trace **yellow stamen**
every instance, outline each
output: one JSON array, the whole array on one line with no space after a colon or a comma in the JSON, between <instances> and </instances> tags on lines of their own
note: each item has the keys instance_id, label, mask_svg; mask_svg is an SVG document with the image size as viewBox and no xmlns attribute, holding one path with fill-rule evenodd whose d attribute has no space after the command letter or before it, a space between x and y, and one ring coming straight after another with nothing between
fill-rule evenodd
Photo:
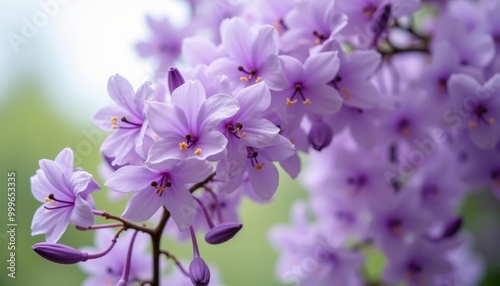
<instances>
[{"instance_id":1,"label":"yellow stamen","mask_svg":"<svg viewBox=\"0 0 500 286\"><path fill-rule=\"evenodd\" d=\"M495 119L492 117L491 116L488 120L488 122L491 126L492 125L495 123Z\"/></svg>"},{"instance_id":2,"label":"yellow stamen","mask_svg":"<svg viewBox=\"0 0 500 286\"><path fill-rule=\"evenodd\" d=\"M474 128L477 127L477 123L472 121L471 120L468 124L469 129L470 128Z\"/></svg>"},{"instance_id":3,"label":"yellow stamen","mask_svg":"<svg viewBox=\"0 0 500 286\"><path fill-rule=\"evenodd\" d=\"M198 156L201 155L202 150L200 149L202 148L197 148L194 152L194 154Z\"/></svg>"},{"instance_id":4,"label":"yellow stamen","mask_svg":"<svg viewBox=\"0 0 500 286\"><path fill-rule=\"evenodd\" d=\"M186 142L183 142L179 143L179 146L181 150L186 150L188 148L188 144Z\"/></svg>"},{"instance_id":5,"label":"yellow stamen","mask_svg":"<svg viewBox=\"0 0 500 286\"><path fill-rule=\"evenodd\" d=\"M255 169L260 171L260 169L261 171L264 166L264 163L260 163L262 164L257 164L255 167Z\"/></svg>"},{"instance_id":6,"label":"yellow stamen","mask_svg":"<svg viewBox=\"0 0 500 286\"><path fill-rule=\"evenodd\" d=\"M259 83L263 81L261 77L259 77L254 81L257 83Z\"/></svg>"},{"instance_id":7,"label":"yellow stamen","mask_svg":"<svg viewBox=\"0 0 500 286\"><path fill-rule=\"evenodd\" d=\"M45 197L44 201L45 199L45 203L46 202L52 201L53 200L48 197Z\"/></svg>"},{"instance_id":8,"label":"yellow stamen","mask_svg":"<svg viewBox=\"0 0 500 286\"><path fill-rule=\"evenodd\" d=\"M117 116L113 116L111 119L111 121L113 124L114 126L116 124L118 120Z\"/></svg>"},{"instance_id":9,"label":"yellow stamen","mask_svg":"<svg viewBox=\"0 0 500 286\"><path fill-rule=\"evenodd\" d=\"M321 45L321 40L317 38L314 40L314 44L319 45Z\"/></svg>"},{"instance_id":10,"label":"yellow stamen","mask_svg":"<svg viewBox=\"0 0 500 286\"><path fill-rule=\"evenodd\" d=\"M272 26L279 32L283 31L281 29L281 25L279 23L275 22L274 23L273 21Z\"/></svg>"},{"instance_id":11,"label":"yellow stamen","mask_svg":"<svg viewBox=\"0 0 500 286\"><path fill-rule=\"evenodd\" d=\"M157 187L156 187L158 191L158 194L156 195L161 196L164 191L165 191L165 187L161 187L159 186Z\"/></svg>"},{"instance_id":12,"label":"yellow stamen","mask_svg":"<svg viewBox=\"0 0 500 286\"><path fill-rule=\"evenodd\" d=\"M154 138L155 142L156 141L160 139L160 136L156 134L155 134L153 138Z\"/></svg>"},{"instance_id":13,"label":"yellow stamen","mask_svg":"<svg viewBox=\"0 0 500 286\"><path fill-rule=\"evenodd\" d=\"M311 103L311 100L309 99L305 99L307 100L303 101L303 104L308 105L312 104Z\"/></svg>"},{"instance_id":14,"label":"yellow stamen","mask_svg":"<svg viewBox=\"0 0 500 286\"><path fill-rule=\"evenodd\" d=\"M297 102L297 101L296 99L292 101L290 98L287 98L286 101L287 106L291 106Z\"/></svg>"},{"instance_id":15,"label":"yellow stamen","mask_svg":"<svg viewBox=\"0 0 500 286\"><path fill-rule=\"evenodd\" d=\"M246 134L248 133L244 132L241 134L240 135L241 138L244 138L248 135Z\"/></svg>"},{"instance_id":16,"label":"yellow stamen","mask_svg":"<svg viewBox=\"0 0 500 286\"><path fill-rule=\"evenodd\" d=\"M244 82L248 82L249 80L250 79L244 76L243 76L239 78L241 79L240 80Z\"/></svg>"}]
</instances>

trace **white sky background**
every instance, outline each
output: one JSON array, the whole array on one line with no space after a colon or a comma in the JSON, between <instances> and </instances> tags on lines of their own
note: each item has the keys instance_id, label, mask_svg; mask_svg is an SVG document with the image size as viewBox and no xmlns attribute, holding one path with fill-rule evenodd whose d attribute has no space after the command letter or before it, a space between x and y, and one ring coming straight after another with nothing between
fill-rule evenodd
<instances>
[{"instance_id":1,"label":"white sky background","mask_svg":"<svg viewBox=\"0 0 500 286\"><path fill-rule=\"evenodd\" d=\"M2 38L0 45L0 105L5 98L7 90L12 89L12 84L29 74L34 74L43 84L44 91L65 116L74 117L78 113L76 120L89 117L96 111L110 102L106 88L109 76L118 73L129 79L134 88L151 78L153 73L152 62L138 57L133 45L140 40L146 40L150 35L145 20L147 14L157 17L169 16L173 23L180 25L187 20L188 11L181 0L143 0L139 1L105 0L66 0L67 4L62 4L53 17L49 17L47 25L39 28L35 36L28 43L19 45L19 52L15 53L8 39L9 32L22 36L23 17L32 20L35 15L43 11L38 2L56 1L54 0L0 0L0 34Z\"/></svg>"}]
</instances>

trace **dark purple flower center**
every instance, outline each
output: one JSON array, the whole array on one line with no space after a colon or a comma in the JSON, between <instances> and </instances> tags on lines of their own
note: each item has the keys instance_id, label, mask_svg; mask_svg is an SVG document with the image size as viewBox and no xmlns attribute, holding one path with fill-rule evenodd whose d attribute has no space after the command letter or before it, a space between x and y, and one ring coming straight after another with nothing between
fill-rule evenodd
<instances>
[{"instance_id":1,"label":"dark purple flower center","mask_svg":"<svg viewBox=\"0 0 500 286\"><path fill-rule=\"evenodd\" d=\"M422 264L414 260L412 260L407 264L406 269L406 274L409 280L415 282L419 285L425 285L425 280L422 274L423 274L424 268Z\"/></svg>"},{"instance_id":2,"label":"dark purple flower center","mask_svg":"<svg viewBox=\"0 0 500 286\"><path fill-rule=\"evenodd\" d=\"M441 197L441 192L437 186L433 185L426 185L422 187L421 194L424 200L428 202L435 202L440 201Z\"/></svg>"},{"instance_id":3,"label":"dark purple flower center","mask_svg":"<svg viewBox=\"0 0 500 286\"><path fill-rule=\"evenodd\" d=\"M300 98L305 105L310 105L311 103L310 99L309 99L304 96L302 83L295 83L294 87L294 91L291 97L286 99L286 104L289 106L291 106L298 102L298 98L297 100L296 97L300 97Z\"/></svg>"},{"instance_id":4,"label":"dark purple flower center","mask_svg":"<svg viewBox=\"0 0 500 286\"><path fill-rule=\"evenodd\" d=\"M45 202L50 203L51 203L52 206L44 206L44 207L46 210L46 212L58 209L60 209L74 206L74 201L67 201L55 198L54 194L51 193L45 198ZM58 204L59 202L59 206Z\"/></svg>"},{"instance_id":5,"label":"dark purple flower center","mask_svg":"<svg viewBox=\"0 0 500 286\"><path fill-rule=\"evenodd\" d=\"M327 38L327 36L325 34L321 33L316 30L313 30L312 34L317 38L314 41L315 44L319 45L323 44L323 43Z\"/></svg>"},{"instance_id":6,"label":"dark purple flower center","mask_svg":"<svg viewBox=\"0 0 500 286\"><path fill-rule=\"evenodd\" d=\"M258 74L257 70L253 68L249 69L246 69L242 66L238 66L238 71L239 71L245 74L245 76L241 76L240 79L240 80L244 82L248 82L254 78L255 78L255 82L258 83L262 81L262 78L256 75Z\"/></svg>"},{"instance_id":7,"label":"dark purple flower center","mask_svg":"<svg viewBox=\"0 0 500 286\"><path fill-rule=\"evenodd\" d=\"M448 78L439 78L438 83L438 88L440 92L445 93L447 92L447 84Z\"/></svg>"},{"instance_id":8,"label":"dark purple flower center","mask_svg":"<svg viewBox=\"0 0 500 286\"><path fill-rule=\"evenodd\" d=\"M402 118L397 122L396 127L397 131L407 137L411 135L412 132L411 127L411 123L409 119L407 118Z\"/></svg>"},{"instance_id":9,"label":"dark purple flower center","mask_svg":"<svg viewBox=\"0 0 500 286\"><path fill-rule=\"evenodd\" d=\"M260 163L259 164L258 155L259 155L257 151L251 147L247 147L247 158L251 160L250 161L253 167L257 170L262 170L262 169L264 166L264 162Z\"/></svg>"},{"instance_id":10,"label":"dark purple flower center","mask_svg":"<svg viewBox=\"0 0 500 286\"><path fill-rule=\"evenodd\" d=\"M228 124L226 128L230 133L238 139L240 139L246 137L246 132L239 132L242 130L243 126L241 123L237 122L237 123L233 125L232 123Z\"/></svg>"},{"instance_id":11,"label":"dark purple flower center","mask_svg":"<svg viewBox=\"0 0 500 286\"><path fill-rule=\"evenodd\" d=\"M185 140L187 141L180 142L179 145L180 150L184 151L190 148L197 143L197 138L194 136L190 134L188 134L185 136ZM193 153L197 156L201 155L202 151L201 148L196 148L195 152Z\"/></svg>"},{"instance_id":12,"label":"dark purple flower center","mask_svg":"<svg viewBox=\"0 0 500 286\"><path fill-rule=\"evenodd\" d=\"M351 194L356 195L363 193L367 184L368 180L366 176L364 174L360 174L356 176L351 176L347 178L347 184L351 186L352 187L348 190Z\"/></svg>"},{"instance_id":13,"label":"dark purple flower center","mask_svg":"<svg viewBox=\"0 0 500 286\"><path fill-rule=\"evenodd\" d=\"M161 172L161 176L160 180L151 182L151 186L155 189L158 196L161 196L166 189L172 186L172 184L169 178L168 173L163 172L162 174Z\"/></svg>"},{"instance_id":14,"label":"dark purple flower center","mask_svg":"<svg viewBox=\"0 0 500 286\"><path fill-rule=\"evenodd\" d=\"M390 232L395 235L397 236L401 236L403 233L403 223L401 219L399 218L391 218L387 220L387 226Z\"/></svg>"},{"instance_id":15,"label":"dark purple flower center","mask_svg":"<svg viewBox=\"0 0 500 286\"><path fill-rule=\"evenodd\" d=\"M478 104L476 108L473 110L473 114L477 117L475 121L470 121L468 125L470 128L474 128L481 122L486 124L487 125L491 125L495 123L495 119L491 116L488 116L489 112L488 108L483 104Z\"/></svg>"},{"instance_id":16,"label":"dark purple flower center","mask_svg":"<svg viewBox=\"0 0 500 286\"><path fill-rule=\"evenodd\" d=\"M117 116L113 116L111 119L113 129L133 129L140 128L142 127L142 123L135 123L130 121L124 116L120 118L120 122L118 122L118 118Z\"/></svg>"},{"instance_id":17,"label":"dark purple flower center","mask_svg":"<svg viewBox=\"0 0 500 286\"><path fill-rule=\"evenodd\" d=\"M490 176L493 181L495 185L495 186L500 187L500 169L495 169L491 172Z\"/></svg>"}]
</instances>

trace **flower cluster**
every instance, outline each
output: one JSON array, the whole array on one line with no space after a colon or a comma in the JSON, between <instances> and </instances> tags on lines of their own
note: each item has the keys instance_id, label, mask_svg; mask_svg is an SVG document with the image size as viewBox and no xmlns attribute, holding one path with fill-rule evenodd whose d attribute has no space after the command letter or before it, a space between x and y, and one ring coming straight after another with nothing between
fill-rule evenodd
<instances>
[{"instance_id":1,"label":"flower cluster","mask_svg":"<svg viewBox=\"0 0 500 286\"><path fill-rule=\"evenodd\" d=\"M136 45L140 55L156 58L158 80L145 83L136 89L118 73L108 80L108 93L115 103L98 111L92 119L98 128L110 132L100 149L105 160L101 169L106 187L113 192L131 195L121 217L96 209L90 194L100 188L89 173L73 167L72 150L64 149L55 160L40 160L40 169L32 179L32 195L45 204L34 214L32 234L46 234L46 241L32 248L47 260L66 264L82 262L82 269L90 275L87 285L98 285L110 280L117 285L160 285L167 281L172 284L221 285L200 255L195 232L204 232L207 244L226 243L242 228L237 209L243 196L262 203L271 200L279 184L278 164L292 179L298 176L310 195L310 201L294 205L291 225L277 226L271 230L270 239L280 253L277 272L280 280L305 285L386 285L403 282L412 285L443 285L444 278L467 271L473 263L478 270L464 278L473 285L481 276L481 261L470 251L470 242L461 231L462 219L457 212L465 196L474 189L488 188L500 198L500 52L499 1L341 0L259 0L239 3L223 0L189 0L192 20L183 28L175 28L166 20L147 19L153 37ZM96 247L78 250L56 243L70 223L80 230L97 230ZM160 246L163 234L182 240L191 238L194 255L187 270L174 255ZM367 249L379 251L387 261L377 282L363 276ZM173 261L174 273L161 279L167 268L161 256ZM147 235L152 239L152 259L145 256ZM302 168L300 154L309 153L308 168ZM96 224L94 216L116 221L109 224Z\"/></svg>"}]
</instances>

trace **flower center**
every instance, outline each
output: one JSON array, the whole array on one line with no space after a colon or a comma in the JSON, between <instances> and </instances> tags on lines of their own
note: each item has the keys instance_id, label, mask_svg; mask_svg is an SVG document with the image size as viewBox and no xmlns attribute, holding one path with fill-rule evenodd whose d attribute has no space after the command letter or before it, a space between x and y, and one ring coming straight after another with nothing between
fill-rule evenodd
<instances>
[{"instance_id":1,"label":"flower center","mask_svg":"<svg viewBox=\"0 0 500 286\"><path fill-rule=\"evenodd\" d=\"M45 202L51 204L51 206L47 206L47 205L44 206L45 210L45 213L49 212L53 210L65 208L74 206L74 202L57 199L55 198L54 194L50 193L45 199ZM61 203L60 204L58 207L57 203Z\"/></svg>"},{"instance_id":2,"label":"flower center","mask_svg":"<svg viewBox=\"0 0 500 286\"><path fill-rule=\"evenodd\" d=\"M239 132L242 130L243 126L242 124L237 122L236 124L230 124L227 126L227 130L234 136L239 139L246 137L246 132Z\"/></svg>"},{"instance_id":3,"label":"flower center","mask_svg":"<svg viewBox=\"0 0 500 286\"><path fill-rule=\"evenodd\" d=\"M297 97L301 97L300 98L305 105L309 105L311 104L311 100L310 99L305 97L303 93L303 89L302 84L298 83L295 84L294 92L291 97L286 99L286 102L287 106L291 106L298 102L298 101Z\"/></svg>"},{"instance_id":4,"label":"flower center","mask_svg":"<svg viewBox=\"0 0 500 286\"><path fill-rule=\"evenodd\" d=\"M317 38L314 41L314 42L316 45L320 45L324 43L323 42L328 38L323 34L321 33L316 30L313 30L312 34Z\"/></svg>"},{"instance_id":5,"label":"flower center","mask_svg":"<svg viewBox=\"0 0 500 286\"><path fill-rule=\"evenodd\" d=\"M402 118L404 119L399 120L397 124L397 130L406 137L412 136L411 135L412 131L410 126L411 126L410 122L411 121L406 118Z\"/></svg>"},{"instance_id":6,"label":"flower center","mask_svg":"<svg viewBox=\"0 0 500 286\"><path fill-rule=\"evenodd\" d=\"M258 156L258 152L257 152L251 147L247 147L247 158L251 160L250 161L252 165L255 169L261 171L265 164L263 163L265 162L259 163Z\"/></svg>"},{"instance_id":7,"label":"flower center","mask_svg":"<svg viewBox=\"0 0 500 286\"><path fill-rule=\"evenodd\" d=\"M247 75L239 77L241 78L239 79L244 82L248 82L257 75L257 71L254 69L249 70L251 71L246 70L243 66L238 66L238 71L242 72ZM258 83L262 81L262 78L258 76L255 80L256 83Z\"/></svg>"},{"instance_id":8,"label":"flower center","mask_svg":"<svg viewBox=\"0 0 500 286\"><path fill-rule=\"evenodd\" d=\"M392 234L396 235L397 236L401 236L403 233L403 225L402 221L398 218L392 218L387 221L387 226Z\"/></svg>"},{"instance_id":9,"label":"flower center","mask_svg":"<svg viewBox=\"0 0 500 286\"><path fill-rule=\"evenodd\" d=\"M367 178L363 175L359 175L356 177L351 176L347 178L347 182L351 187L348 192L352 195L359 195L364 193L365 187L367 183Z\"/></svg>"},{"instance_id":10,"label":"flower center","mask_svg":"<svg viewBox=\"0 0 500 286\"><path fill-rule=\"evenodd\" d=\"M378 8L376 5L370 4L369 5L364 7L363 9L363 13L367 19L371 19L373 16L375 12Z\"/></svg>"},{"instance_id":11,"label":"flower center","mask_svg":"<svg viewBox=\"0 0 500 286\"><path fill-rule=\"evenodd\" d=\"M166 189L172 186L172 184L168 177L168 174L163 172L159 181L155 181L151 182L151 186L156 189L156 194L159 196L161 196Z\"/></svg>"},{"instance_id":12,"label":"flower center","mask_svg":"<svg viewBox=\"0 0 500 286\"><path fill-rule=\"evenodd\" d=\"M196 137L190 134L187 134L185 137L186 141L180 142L179 145L180 150L184 151L188 149L193 146L196 142ZM196 151L195 149L194 154L198 156L201 155L202 151L202 149L200 148L196 148Z\"/></svg>"},{"instance_id":13,"label":"flower center","mask_svg":"<svg viewBox=\"0 0 500 286\"><path fill-rule=\"evenodd\" d=\"M480 104L474 109L473 113L476 117L476 121L470 121L468 124L469 128L474 128L481 122L482 122L488 125L492 125L495 123L495 119L491 116L488 116L488 110L484 105Z\"/></svg>"},{"instance_id":14,"label":"flower center","mask_svg":"<svg viewBox=\"0 0 500 286\"><path fill-rule=\"evenodd\" d=\"M406 271L406 275L409 279L410 280L415 282L419 285L426 285L425 280L423 276L422 277L423 268L422 264L414 261L412 261L407 264Z\"/></svg>"},{"instance_id":15,"label":"flower center","mask_svg":"<svg viewBox=\"0 0 500 286\"><path fill-rule=\"evenodd\" d=\"M132 129L141 128L142 126L142 124L132 122L128 120L127 119L125 116L121 117L120 121L119 123L118 118L117 116L113 116L111 119L112 125L112 129ZM118 124L121 122L121 125Z\"/></svg>"}]
</instances>

